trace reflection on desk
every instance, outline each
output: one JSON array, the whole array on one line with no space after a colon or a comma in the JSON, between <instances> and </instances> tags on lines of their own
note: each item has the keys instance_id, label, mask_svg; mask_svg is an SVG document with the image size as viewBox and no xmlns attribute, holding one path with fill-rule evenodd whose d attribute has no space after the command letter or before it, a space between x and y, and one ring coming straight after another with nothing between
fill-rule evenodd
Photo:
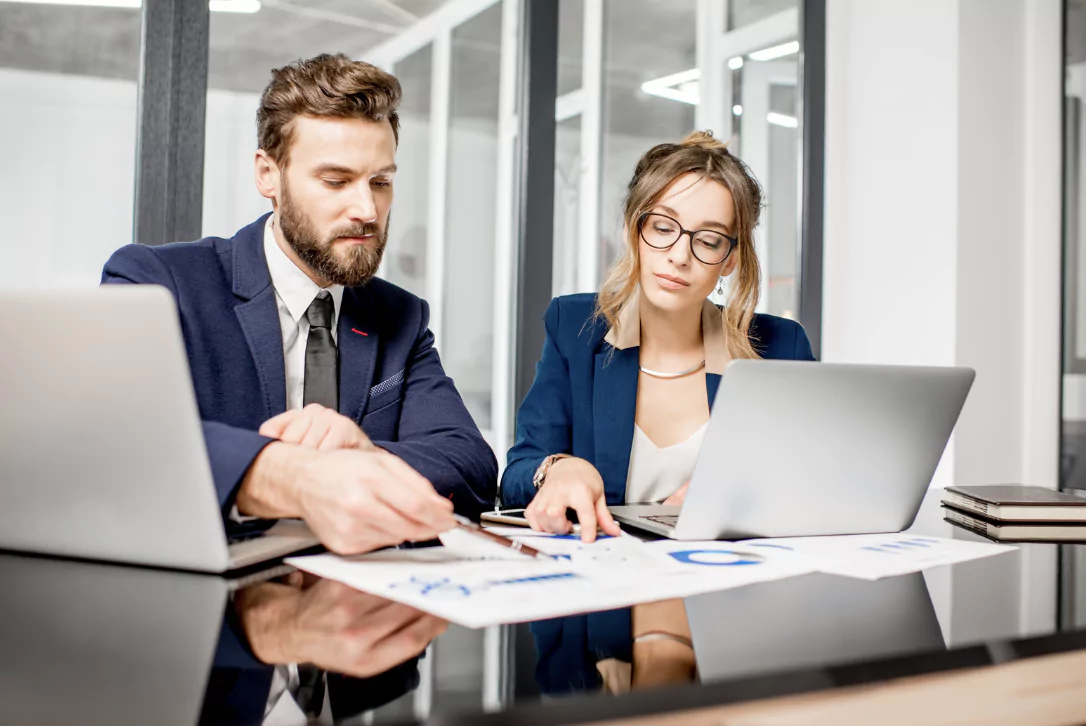
<instances>
[{"instance_id":1,"label":"reflection on desk","mask_svg":"<svg viewBox=\"0 0 1086 726\"><path fill-rule=\"evenodd\" d=\"M9 593L0 604L0 641L4 646L4 676L0 681L0 700L11 723L68 723L75 719L91 723L130 724L259 724L264 720L277 664L311 663L327 671L327 696L336 722L378 707L418 686L417 656L447 626L436 618L392 602L294 572L280 579L254 583L232 594L230 582L219 577L39 558L0 555L0 579Z\"/></svg>"},{"instance_id":2,"label":"reflection on desk","mask_svg":"<svg viewBox=\"0 0 1086 726\"><path fill-rule=\"evenodd\" d=\"M815 574L644 607L475 631L452 626L420 657L418 653L442 627L409 610L333 583L270 570L235 586L219 577L16 555L0 555L0 724L142 724L261 723L284 662L311 661L328 673L328 702L320 720L383 724L435 720L445 725L584 723L817 691L965 668L976 668L1086 647L1086 607L1068 596L1056 621L1054 593L1061 577L1067 594L1078 593L1086 546L1063 546L1057 565L1056 545L1024 545L1016 552L905 577L870 582ZM976 537L943 522L936 492L913 531L919 534L967 539ZM654 632L668 637L633 638Z\"/></svg>"}]
</instances>

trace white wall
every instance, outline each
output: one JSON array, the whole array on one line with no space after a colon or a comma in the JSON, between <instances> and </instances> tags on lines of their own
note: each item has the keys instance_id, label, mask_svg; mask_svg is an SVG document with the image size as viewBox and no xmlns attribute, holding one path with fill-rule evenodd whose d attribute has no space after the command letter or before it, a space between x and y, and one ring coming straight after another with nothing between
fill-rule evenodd
<instances>
[{"instance_id":1,"label":"white wall","mask_svg":"<svg viewBox=\"0 0 1086 726\"><path fill-rule=\"evenodd\" d=\"M256 144L256 113L259 103L259 94L234 92L210 89L207 95L207 123L205 129L204 192L202 218L202 236L230 237L239 229L271 210L271 203L255 190L254 163Z\"/></svg>"},{"instance_id":2,"label":"white wall","mask_svg":"<svg viewBox=\"0 0 1086 726\"><path fill-rule=\"evenodd\" d=\"M823 306L823 360L832 361L972 366L978 377L932 486L1018 482L1053 487L1057 485L1060 351L1060 3L1056 0L831 0L827 9L826 211ZM1045 626L1055 615L1054 563L1041 551L1023 559L1021 599L997 604L1030 630ZM947 596L957 614L977 608L967 583L950 583ZM1033 609L1028 592L1050 589L1050 601Z\"/></svg>"},{"instance_id":3,"label":"white wall","mask_svg":"<svg viewBox=\"0 0 1086 726\"><path fill-rule=\"evenodd\" d=\"M114 249L132 240L136 126L136 85L132 82L81 78L72 76L0 69L0 220L4 220L0 241L0 289L24 286L94 286L99 282L102 265Z\"/></svg>"}]
</instances>

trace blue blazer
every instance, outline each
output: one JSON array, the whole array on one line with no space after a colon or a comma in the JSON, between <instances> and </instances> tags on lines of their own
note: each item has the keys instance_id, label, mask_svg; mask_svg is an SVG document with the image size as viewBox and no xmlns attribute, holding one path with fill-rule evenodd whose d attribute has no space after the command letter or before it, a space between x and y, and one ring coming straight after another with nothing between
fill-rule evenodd
<instances>
[{"instance_id":1,"label":"blue blazer","mask_svg":"<svg viewBox=\"0 0 1086 726\"><path fill-rule=\"evenodd\" d=\"M270 441L256 432L264 421L287 410L283 343L278 311L263 249L266 215L226 239L211 237L195 242L157 246L129 245L116 251L104 267L102 283L158 284L167 288L177 301L187 353L215 484L225 515L232 505L240 481L259 451ZM451 498L457 510L468 515L493 506L498 468L494 454L471 418L451 380L445 375L428 324L428 303L379 278L362 287L345 289L338 325L339 373L339 412L358 423L376 444L398 456L429 480L441 495Z\"/></svg>"},{"instance_id":2,"label":"blue blazer","mask_svg":"<svg viewBox=\"0 0 1086 726\"><path fill-rule=\"evenodd\" d=\"M510 449L501 485L501 500L506 507L527 507L536 492L531 480L542 459L553 453L568 453L593 463L603 478L607 505L620 505L624 503L631 445L633 439L638 378L639 346L618 350L603 340L607 332L607 322L594 319L595 294L575 294L554 299L544 315L546 336L535 379L517 414L515 445ZM797 322L769 315L756 314L748 334L757 352L766 359L815 360L805 333ZM722 376L708 373L706 377L707 400L711 406Z\"/></svg>"}]
</instances>

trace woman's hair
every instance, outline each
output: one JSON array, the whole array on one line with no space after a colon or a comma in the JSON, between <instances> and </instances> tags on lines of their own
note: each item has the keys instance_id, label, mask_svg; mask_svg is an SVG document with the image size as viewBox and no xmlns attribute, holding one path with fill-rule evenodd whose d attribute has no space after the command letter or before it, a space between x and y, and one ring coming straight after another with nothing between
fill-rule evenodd
<instances>
[{"instance_id":1,"label":"woman's hair","mask_svg":"<svg viewBox=\"0 0 1086 726\"><path fill-rule=\"evenodd\" d=\"M638 219L661 201L664 193L674 180L687 173L697 174L700 178L716 182L727 188L734 200L737 244L732 254L739 255L733 282L723 315L728 352L733 359L759 357L749 339L749 330L760 292L760 271L752 234L759 221L762 203L761 188L747 166L727 150L726 145L708 132L694 131L679 143L660 144L649 150L639 161L628 187L624 207L626 243L620 258L604 278L597 299L596 317L605 319L611 327L617 326L620 313L634 296L639 280L640 267Z\"/></svg>"}]
</instances>

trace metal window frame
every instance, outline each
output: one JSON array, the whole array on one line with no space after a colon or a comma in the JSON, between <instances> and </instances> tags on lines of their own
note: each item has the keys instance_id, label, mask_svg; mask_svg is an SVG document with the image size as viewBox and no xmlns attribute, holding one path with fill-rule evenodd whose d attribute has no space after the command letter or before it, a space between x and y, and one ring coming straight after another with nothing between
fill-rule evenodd
<instances>
[{"instance_id":1,"label":"metal window frame","mask_svg":"<svg viewBox=\"0 0 1086 726\"><path fill-rule=\"evenodd\" d=\"M557 97L558 37L559 3L551 1L522 0L520 77L522 81L519 111L519 154L517 214L517 271L515 347L514 401L518 403L523 400L534 379L535 367L545 335L543 316L552 294L554 207L554 173L556 138L555 106Z\"/></svg>"},{"instance_id":2,"label":"metal window frame","mask_svg":"<svg viewBox=\"0 0 1086 726\"><path fill-rule=\"evenodd\" d=\"M431 60L430 137L430 166L429 171L426 279L427 296L431 303L430 328L438 344L443 340L445 312L445 252L447 233L447 202L451 67L452 45L452 27L441 28L433 40Z\"/></svg>"},{"instance_id":3,"label":"metal window frame","mask_svg":"<svg viewBox=\"0 0 1086 726\"><path fill-rule=\"evenodd\" d=\"M826 39L826 0L802 0L800 19L800 109L802 133L799 141L801 159L799 293L798 317L806 332L815 358L821 358L823 286L825 153Z\"/></svg>"},{"instance_id":4,"label":"metal window frame","mask_svg":"<svg viewBox=\"0 0 1086 726\"><path fill-rule=\"evenodd\" d=\"M515 300L516 289L515 280L517 254L515 249L516 213L514 206L516 200L518 116L517 112L519 69L518 45L520 18L523 10L521 0L502 0L503 6L500 69L496 211L495 216L495 243L494 274L495 296L492 359L492 396L491 429L500 467L504 470L506 449L511 443L514 411L513 388L515 357L511 343L514 334L515 314L509 305L500 302Z\"/></svg>"},{"instance_id":5,"label":"metal window frame","mask_svg":"<svg viewBox=\"0 0 1086 726\"><path fill-rule=\"evenodd\" d=\"M576 282L578 291L595 291L599 286L601 274L600 263L603 253L600 242L600 204L602 165L604 44L605 40L604 0L584 0L582 67L582 94L580 147L582 163L580 169L578 235L579 242Z\"/></svg>"},{"instance_id":6,"label":"metal window frame","mask_svg":"<svg viewBox=\"0 0 1086 726\"><path fill-rule=\"evenodd\" d=\"M141 30L133 236L135 242L152 245L199 238L202 232L204 145L208 77L210 16L207 0L145 0L141 12Z\"/></svg>"}]
</instances>

